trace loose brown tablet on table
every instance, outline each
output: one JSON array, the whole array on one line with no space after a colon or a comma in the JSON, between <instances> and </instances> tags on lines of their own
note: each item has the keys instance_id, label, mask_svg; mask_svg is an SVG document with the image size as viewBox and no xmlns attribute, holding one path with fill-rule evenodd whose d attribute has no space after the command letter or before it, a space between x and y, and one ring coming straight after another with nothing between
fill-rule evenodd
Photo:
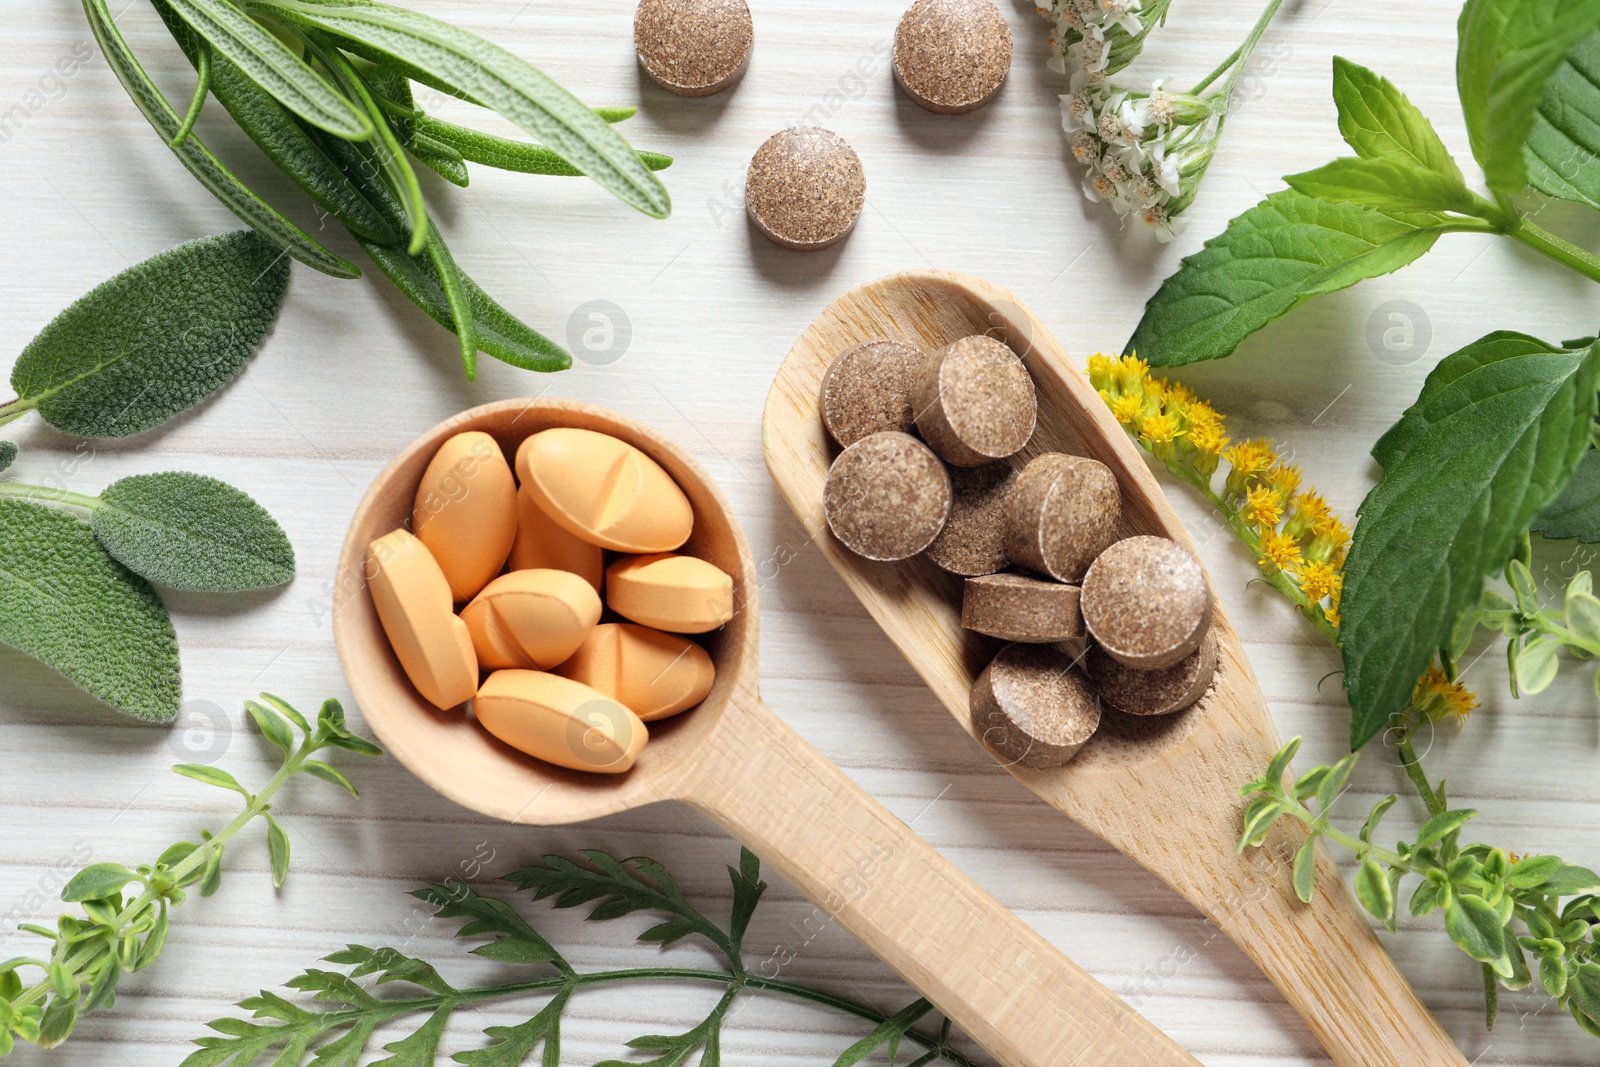
<instances>
[{"instance_id":1,"label":"loose brown tablet on table","mask_svg":"<svg viewBox=\"0 0 1600 1067\"><path fill-rule=\"evenodd\" d=\"M753 24L746 0L641 0L635 15L634 38L640 64L653 80L674 94L686 97L704 97L723 91L738 81L746 70L753 45Z\"/></svg>"},{"instance_id":2,"label":"loose brown tablet on table","mask_svg":"<svg viewBox=\"0 0 1600 1067\"><path fill-rule=\"evenodd\" d=\"M746 183L747 210L756 227L775 244L796 251L818 251L840 241L854 228L864 205L865 177L859 156L841 136L821 128L800 126L781 131L759 146L748 169Z\"/></svg>"}]
</instances>

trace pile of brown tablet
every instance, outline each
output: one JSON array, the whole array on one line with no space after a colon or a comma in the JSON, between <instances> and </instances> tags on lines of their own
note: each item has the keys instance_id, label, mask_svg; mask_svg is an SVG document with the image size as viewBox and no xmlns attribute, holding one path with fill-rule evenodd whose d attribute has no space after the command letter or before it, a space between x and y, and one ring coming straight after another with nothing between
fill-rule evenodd
<instances>
[{"instance_id":1,"label":"pile of brown tablet","mask_svg":"<svg viewBox=\"0 0 1600 1067\"><path fill-rule=\"evenodd\" d=\"M1009 643L980 675L972 691L971 708L976 733L1003 759L1033 767L1059 766L1071 759L1101 725L1102 703L1130 716L1168 715L1192 706L1212 684L1218 661L1211 592L1200 564L1189 551L1167 538L1117 535L1122 501L1114 472L1094 459L1052 451L1021 458L1037 423L1037 397L1028 369L1008 346L988 336L971 336L931 354L901 340L877 340L853 346L834 359L822 382L820 404L824 426L841 449L829 472L824 495L825 516L834 538L863 559L891 563L923 555L938 568L965 579L962 626Z\"/></svg>"}]
</instances>

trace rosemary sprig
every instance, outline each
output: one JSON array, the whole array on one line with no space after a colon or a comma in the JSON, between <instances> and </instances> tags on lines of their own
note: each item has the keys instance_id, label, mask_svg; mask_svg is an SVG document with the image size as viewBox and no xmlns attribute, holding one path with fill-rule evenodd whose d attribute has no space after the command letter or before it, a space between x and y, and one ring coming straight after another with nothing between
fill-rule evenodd
<instances>
[{"instance_id":1,"label":"rosemary sprig","mask_svg":"<svg viewBox=\"0 0 1600 1067\"><path fill-rule=\"evenodd\" d=\"M266 822L274 885L282 885L289 871L289 837L271 813L273 796L293 777L304 773L336 784L356 795L357 789L339 770L312 757L324 749L337 748L368 755L381 755L379 748L347 731L342 707L335 699L324 702L314 728L301 713L277 697L263 693L261 702L247 701L247 709L265 737L285 754L282 766L263 788L253 793L227 772L207 765L174 766L177 774L242 795L245 808L217 833L201 830L199 842L180 842L170 847L154 862L131 869L115 862L97 863L76 873L61 892L62 901L81 905L82 915L61 915L54 929L29 923L20 928L50 941L49 950L37 956L21 956L0 963L0 1057L9 1054L19 1041L50 1049L67 1040L82 1017L113 1004L123 974L140 971L158 959L168 940L172 909L186 900L186 890L197 885L202 897L216 893L227 844L257 818ZM32 969L42 974L32 985L24 986L20 972Z\"/></svg>"},{"instance_id":2,"label":"rosemary sprig","mask_svg":"<svg viewBox=\"0 0 1600 1067\"><path fill-rule=\"evenodd\" d=\"M588 972L577 970L518 910L459 881L433 885L412 894L433 908L436 918L463 920L457 936L489 940L471 952L503 964L542 968L526 979L495 985L459 989L443 979L432 964L392 949L351 945L325 959L348 970L309 969L286 984L329 1008L303 1007L267 990L239 1004L257 1020L219 1019L209 1025L222 1036L203 1037L181 1067L240 1067L276 1050L275 1067L357 1063L379 1026L409 1015L420 1020L414 1032L384 1046L389 1064L425 1067L437 1063L446 1026L456 1010L488 1001L548 997L524 1024L486 1028L487 1045L453 1054L453 1061L472 1067L518 1067L538 1048L544 1067L560 1064L561 1021L574 996L583 990L619 984L671 982L720 986L723 995L702 1021L681 1034L640 1036L627 1047L658 1054L649 1061L609 1060L597 1067L678 1067L697 1055L700 1067L719 1067L723 1027L736 1000L748 991L763 991L819 1004L873 1024L873 1030L841 1053L833 1067L850 1067L882 1048L893 1065L903 1042L923 1050L913 1065L941 1062L976 1067L976 1062L952 1046L948 1020L933 1035L914 1028L933 1008L922 998L891 1014L747 966L742 955L742 937L765 890L757 856L742 849L739 867L727 869L735 893L729 922L720 926L688 901L667 869L650 858L619 859L600 851L584 851L582 863L552 855L512 873L505 880L560 909L595 903L589 919L605 921L642 911L667 916L638 937L665 948L693 935L711 943L727 961L726 969L655 966ZM410 995L383 998L378 991L391 983L411 987Z\"/></svg>"}]
</instances>

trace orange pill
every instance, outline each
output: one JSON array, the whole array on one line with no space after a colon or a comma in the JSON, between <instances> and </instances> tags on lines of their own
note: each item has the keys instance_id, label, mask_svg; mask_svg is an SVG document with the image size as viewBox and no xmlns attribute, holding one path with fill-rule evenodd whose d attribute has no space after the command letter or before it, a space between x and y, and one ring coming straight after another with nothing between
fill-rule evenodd
<instances>
[{"instance_id":1,"label":"orange pill","mask_svg":"<svg viewBox=\"0 0 1600 1067\"><path fill-rule=\"evenodd\" d=\"M552 569L574 573L588 581L598 593L602 589L604 570L604 551L599 546L576 537L550 518L525 490L517 493L517 534L508 561L511 570Z\"/></svg>"},{"instance_id":2,"label":"orange pill","mask_svg":"<svg viewBox=\"0 0 1600 1067\"><path fill-rule=\"evenodd\" d=\"M733 597L732 580L728 574L705 560L671 553L658 553L624 558L612 564L607 573L607 602L613 610L634 622L673 633L702 633L717 629L733 617Z\"/></svg>"},{"instance_id":3,"label":"orange pill","mask_svg":"<svg viewBox=\"0 0 1600 1067\"><path fill-rule=\"evenodd\" d=\"M630 769L648 740L648 729L639 717L612 697L579 682L548 673L523 670L501 670L489 676L478 693L472 709L480 724L499 740L531 756L570 769L603 773L623 773Z\"/></svg>"},{"instance_id":4,"label":"orange pill","mask_svg":"<svg viewBox=\"0 0 1600 1067\"><path fill-rule=\"evenodd\" d=\"M515 570L494 580L462 610L461 617L469 629L481 669L533 668L548 669L559 665L574 653L598 622L603 607L592 585L576 574L550 569Z\"/></svg>"},{"instance_id":5,"label":"orange pill","mask_svg":"<svg viewBox=\"0 0 1600 1067\"><path fill-rule=\"evenodd\" d=\"M376 611L402 668L423 697L442 710L453 708L471 698L477 686L479 672L474 646L466 625L454 614L451 593L444 574L426 546L407 531L399 530L371 542L366 555L366 572Z\"/></svg>"},{"instance_id":6,"label":"orange pill","mask_svg":"<svg viewBox=\"0 0 1600 1067\"><path fill-rule=\"evenodd\" d=\"M693 509L684 492L661 466L637 448L609 435L577 428L555 428L528 437L518 449L516 465L522 488L559 525L582 540L617 551L636 553L667 552L682 546L693 530Z\"/></svg>"},{"instance_id":7,"label":"orange pill","mask_svg":"<svg viewBox=\"0 0 1600 1067\"><path fill-rule=\"evenodd\" d=\"M707 650L687 639L639 625L608 623L595 628L570 658L558 668L556 673L587 685L623 703L647 723L669 717L698 705L710 691L715 679L715 667Z\"/></svg>"},{"instance_id":8,"label":"orange pill","mask_svg":"<svg viewBox=\"0 0 1600 1067\"><path fill-rule=\"evenodd\" d=\"M446 578L455 602L469 601L503 569L517 533L516 484L498 443L486 433L474 431L456 435L445 442L430 462L419 485L414 504L412 530L434 556Z\"/></svg>"}]
</instances>

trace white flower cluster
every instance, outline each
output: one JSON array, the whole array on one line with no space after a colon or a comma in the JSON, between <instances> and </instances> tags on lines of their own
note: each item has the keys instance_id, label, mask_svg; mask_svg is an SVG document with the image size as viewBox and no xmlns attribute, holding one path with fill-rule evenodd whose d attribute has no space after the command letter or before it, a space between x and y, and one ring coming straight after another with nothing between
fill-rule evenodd
<instances>
[{"instance_id":1,"label":"white flower cluster","mask_svg":"<svg viewBox=\"0 0 1600 1067\"><path fill-rule=\"evenodd\" d=\"M1051 70L1070 76L1070 93L1061 96L1063 121L1075 159L1087 169L1082 188L1089 201L1109 203L1121 216L1146 224L1163 243L1173 238L1175 217L1192 201L1195 188L1212 155L1220 111L1216 97L1168 92L1159 80L1147 90L1128 88L1110 80L1137 56L1148 30L1164 17L1169 0L1048 0L1050 6L1038 9L1053 24Z\"/></svg>"}]
</instances>

